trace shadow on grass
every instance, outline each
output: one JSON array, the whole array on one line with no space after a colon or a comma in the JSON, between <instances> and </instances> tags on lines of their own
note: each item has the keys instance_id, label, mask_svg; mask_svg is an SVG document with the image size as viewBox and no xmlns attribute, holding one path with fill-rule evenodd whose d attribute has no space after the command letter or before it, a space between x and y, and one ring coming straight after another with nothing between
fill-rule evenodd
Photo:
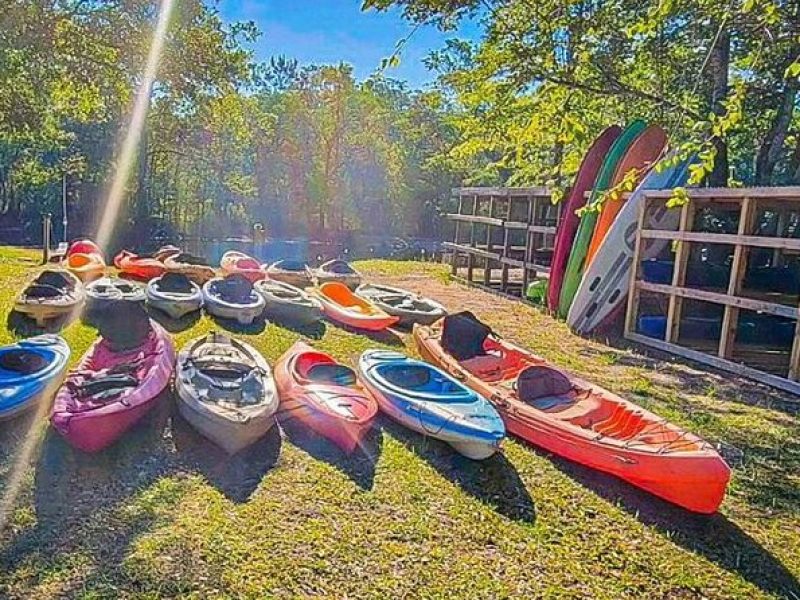
<instances>
[{"instance_id":1,"label":"shadow on grass","mask_svg":"<svg viewBox=\"0 0 800 600\"><path fill-rule=\"evenodd\" d=\"M307 338L318 340L325 336L326 329L326 325L324 321L320 320L309 323L298 323L290 320L278 318L272 318L268 317L268 321L280 327L299 334Z\"/></svg>"},{"instance_id":2,"label":"shadow on grass","mask_svg":"<svg viewBox=\"0 0 800 600\"><path fill-rule=\"evenodd\" d=\"M726 570L736 573L763 591L781 597L790 597L791 592L800 598L800 584L791 572L756 541L734 523L721 514L707 515L695 514L660 499L617 478L552 455L547 455L557 468L579 483L608 501L615 504L645 524L654 528L682 547L703 556Z\"/></svg>"},{"instance_id":3,"label":"shadow on grass","mask_svg":"<svg viewBox=\"0 0 800 600\"><path fill-rule=\"evenodd\" d=\"M458 453L447 444L438 440L415 433L382 416L379 419L384 430L389 433L414 453L423 458L443 476L508 519L531 523L535 521L536 516L534 502L514 467L500 451L484 461L476 461L469 459Z\"/></svg>"},{"instance_id":4,"label":"shadow on grass","mask_svg":"<svg viewBox=\"0 0 800 600\"><path fill-rule=\"evenodd\" d=\"M333 320L328 321L344 331L349 333L366 337L376 342L390 346L396 346L400 347L404 346L403 338L398 333L391 329L386 329L379 331L370 331L349 326Z\"/></svg>"},{"instance_id":5,"label":"shadow on grass","mask_svg":"<svg viewBox=\"0 0 800 600\"><path fill-rule=\"evenodd\" d=\"M73 574L66 567L57 595L70 597L86 590L105 590L113 598L121 588L139 585L123 564L135 540L152 529L182 498L186 487L180 484L180 478L188 473L200 473L233 502L245 502L258 485L264 473L276 462L280 446L280 435L277 427L248 450L230 458L194 432L182 430L177 418L169 428L175 407L168 390L154 408L116 444L97 454L88 454L75 450L52 428L47 428L37 460L33 485L33 503L36 513L36 525L1 532L0 571L11 575L30 560L46 563L47 571L69 565L73 554L89 556L93 567L89 572ZM22 441L2 430L0 448L12 451ZM132 504L132 499L146 491L149 497L144 504ZM13 429L24 432L24 418L19 418L20 426ZM4 578L0 576L0 596L4 595Z\"/></svg>"},{"instance_id":6,"label":"shadow on grass","mask_svg":"<svg viewBox=\"0 0 800 600\"><path fill-rule=\"evenodd\" d=\"M59 332L78 318L77 312L73 313L69 313L53 319L48 319L43 326L37 325L33 319L14 310L8 314L7 321L7 329L19 337L29 337L49 333L53 334Z\"/></svg>"},{"instance_id":7,"label":"shadow on grass","mask_svg":"<svg viewBox=\"0 0 800 600\"><path fill-rule=\"evenodd\" d=\"M248 335L256 335L261 333L265 330L267 323L263 317L259 317L249 324L242 324L235 320L218 317L218 316L209 314L214 323L221 328L230 332Z\"/></svg>"},{"instance_id":8,"label":"shadow on grass","mask_svg":"<svg viewBox=\"0 0 800 600\"><path fill-rule=\"evenodd\" d=\"M274 424L265 435L253 444L234 455L230 455L196 431L174 410L171 418L173 438L180 463L188 469L201 474L231 501L241 503L248 501L253 491L257 488L265 474L276 465L280 452L281 442L280 429Z\"/></svg>"},{"instance_id":9,"label":"shadow on grass","mask_svg":"<svg viewBox=\"0 0 800 600\"><path fill-rule=\"evenodd\" d=\"M296 419L284 419L280 423L290 442L306 452L315 459L325 462L333 466L346 475L363 490L371 490L374 484L375 468L382 450L383 438L381 428L373 427L365 436L360 447L356 448L353 453L348 455L335 444L311 430Z\"/></svg>"},{"instance_id":10,"label":"shadow on grass","mask_svg":"<svg viewBox=\"0 0 800 600\"><path fill-rule=\"evenodd\" d=\"M195 325L200 319L202 314L200 309L194 311L178 319L174 319L162 311L147 305L146 308L150 317L158 323L166 330L171 333L178 333L188 329Z\"/></svg>"},{"instance_id":11,"label":"shadow on grass","mask_svg":"<svg viewBox=\"0 0 800 600\"><path fill-rule=\"evenodd\" d=\"M90 554L95 564L103 565L102 573L91 572L79 582L64 581L58 593L62 596L71 596L74 584L86 590L90 581L124 581L123 560L133 540L152 527L156 515L145 512L128 518L120 517L117 512L134 496L171 471L170 464L163 458L168 452L163 439L163 430L168 414L168 404L163 397L150 413L126 434L123 440L101 453L88 454L72 449L64 439L50 427L45 433L36 464L33 486L33 502L36 512L36 525L8 538L0 555L0 572L11 573L32 556L55 567L73 553ZM177 503L179 496L162 499L164 503Z\"/></svg>"}]
</instances>

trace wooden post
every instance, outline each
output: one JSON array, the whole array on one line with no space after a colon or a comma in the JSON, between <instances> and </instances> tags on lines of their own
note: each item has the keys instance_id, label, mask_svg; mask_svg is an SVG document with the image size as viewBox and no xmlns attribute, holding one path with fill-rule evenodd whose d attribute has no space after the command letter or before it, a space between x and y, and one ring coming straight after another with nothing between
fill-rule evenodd
<instances>
[{"instance_id":1,"label":"wooden post","mask_svg":"<svg viewBox=\"0 0 800 600\"><path fill-rule=\"evenodd\" d=\"M470 253L469 252L467 262L467 279L470 284L473 283L474 257L474 254ZM475 233L475 223L474 221L470 223L470 239L469 243L472 248L475 248L476 244ZM473 206L472 215L476 217L478 210L479 195L477 193L473 195Z\"/></svg>"},{"instance_id":2,"label":"wooden post","mask_svg":"<svg viewBox=\"0 0 800 600\"><path fill-rule=\"evenodd\" d=\"M672 293L669 298L665 341L669 343L678 340L679 334L680 322L683 302L683 298ZM684 287L685 279L689 254L689 241L678 241L673 272L672 287ZM678 231L683 232L691 229L694 213L694 206L691 200L682 206Z\"/></svg>"},{"instance_id":3,"label":"wooden post","mask_svg":"<svg viewBox=\"0 0 800 600\"><path fill-rule=\"evenodd\" d=\"M522 296L525 296L530 279L530 272L527 264L533 262L533 233L526 226L525 235L525 250L523 254L523 260L524 264L523 269ZM527 212L526 225L529 226L534 222L534 196L524 196L527 203Z\"/></svg>"},{"instance_id":4,"label":"wooden post","mask_svg":"<svg viewBox=\"0 0 800 600\"><path fill-rule=\"evenodd\" d=\"M720 340L718 348L718 356L722 358L730 358L733 349L739 314L739 308L725 305ZM747 247L738 242L734 247L734 251L727 293L731 296L738 296L742 286L747 259ZM750 197L745 197L741 203L738 231L738 236L751 235L755 216L755 203L751 201Z\"/></svg>"},{"instance_id":5,"label":"wooden post","mask_svg":"<svg viewBox=\"0 0 800 600\"><path fill-rule=\"evenodd\" d=\"M641 251L641 231L644 227L644 220L647 206L649 201L646 195L639 207L637 220L638 224L636 232L633 255L633 261L631 267L629 287L629 292L624 329L624 334L626 337L636 332L636 320L638 315L639 293L637 283Z\"/></svg>"},{"instance_id":6,"label":"wooden post","mask_svg":"<svg viewBox=\"0 0 800 600\"><path fill-rule=\"evenodd\" d=\"M504 236L502 257L505 259L510 257L510 229L504 226L503 231ZM508 289L508 266L506 262L501 262L501 292L506 293ZM506 217L506 221L510 223L512 216L512 197L508 191L506 191L506 200L507 204Z\"/></svg>"},{"instance_id":7,"label":"wooden post","mask_svg":"<svg viewBox=\"0 0 800 600\"><path fill-rule=\"evenodd\" d=\"M457 274L458 258L458 253L454 246L452 251L451 262L451 275L455 276ZM454 229L454 244L457 245L460 243L459 236L460 238L460 221L456 219ZM463 208L463 195L459 190L458 201L458 205L457 214L461 215Z\"/></svg>"},{"instance_id":8,"label":"wooden post","mask_svg":"<svg viewBox=\"0 0 800 600\"><path fill-rule=\"evenodd\" d=\"M488 256L484 258L484 275L483 280L484 286L488 288L491 284L492 264L491 260ZM485 237L486 243L485 252L493 252L492 233L493 235L492 225L488 224L486 226L486 235ZM495 210L495 196L490 194L489 201L489 217L493 219Z\"/></svg>"},{"instance_id":9,"label":"wooden post","mask_svg":"<svg viewBox=\"0 0 800 600\"><path fill-rule=\"evenodd\" d=\"M46 264L49 262L50 254L50 246L52 219L50 212L43 215L43 245L42 264Z\"/></svg>"}]
</instances>

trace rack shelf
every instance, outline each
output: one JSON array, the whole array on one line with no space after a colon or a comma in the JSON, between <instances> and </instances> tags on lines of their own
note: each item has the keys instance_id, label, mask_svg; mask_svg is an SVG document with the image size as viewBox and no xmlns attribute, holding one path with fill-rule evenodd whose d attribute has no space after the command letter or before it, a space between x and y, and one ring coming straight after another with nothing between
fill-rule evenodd
<instances>
[{"instance_id":1,"label":"rack shelf","mask_svg":"<svg viewBox=\"0 0 800 600\"><path fill-rule=\"evenodd\" d=\"M789 214L800 214L800 187L735 189L719 188L689 190L690 202L679 209L677 229L653 229L649 227L648 216L652 208L671 196L669 191L649 191L640 207L625 325L625 337L633 341L751 378L796 394L800 394L800 314L797 295L778 291L761 291L744 286L749 259L759 250L766 251L759 256L769 256L770 269L783 268L785 259L800 251L800 241L787 226ZM705 250L712 247L732 247L732 254L728 256L730 272L727 288L688 285L686 277L692 246L698 246ZM794 335L790 346L745 343L736 339L742 310L794 321ZM690 342L680 339L680 329L686 301L696 301L722 307L722 318L716 339ZM641 263L648 240L670 240L674 252L671 284L642 279ZM643 293L667 299L666 322L663 338L650 337L637 330ZM714 233L696 230L695 217L701 209L724 209L737 231ZM778 215L776 236L759 235L759 214L766 210Z\"/></svg>"}]
</instances>

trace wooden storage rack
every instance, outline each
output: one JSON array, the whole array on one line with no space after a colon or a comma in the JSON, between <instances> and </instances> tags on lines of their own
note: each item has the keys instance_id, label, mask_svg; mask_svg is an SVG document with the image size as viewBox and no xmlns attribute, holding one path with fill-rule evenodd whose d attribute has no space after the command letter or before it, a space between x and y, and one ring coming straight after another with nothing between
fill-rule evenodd
<instances>
[{"instance_id":1,"label":"wooden storage rack","mask_svg":"<svg viewBox=\"0 0 800 600\"><path fill-rule=\"evenodd\" d=\"M625 337L630 340L750 378L796 394L800 394L800 323L797 297L773 293L762 293L743 289L748 256L760 249L772 253L771 267L781 264L783 257L800 253L800 187L778 188L714 188L689 190L690 202L680 208L677 230L650 229L646 218L655 202L664 203L671 195L670 191L648 191L640 209L625 325ZM740 310L748 310L795 320L794 335L785 376L767 372L751 364L734 360L735 340ZM713 289L690 286L686 279L691 244L733 246L733 252L727 289ZM682 309L687 298L723 306L719 339L711 347L689 348L682 344L679 338ZM674 262L671 285L649 282L641 279L642 240L666 239L674 244ZM636 332L642 292L664 296L668 299L665 339L657 339ZM694 214L703 207L724 207L738 214L738 231L734 234L693 231ZM775 235L758 235L759 216L768 213L777 220ZM761 364L765 360L780 364L773 355L761 353Z\"/></svg>"},{"instance_id":2,"label":"wooden storage rack","mask_svg":"<svg viewBox=\"0 0 800 600\"><path fill-rule=\"evenodd\" d=\"M445 215L454 225L453 241L443 243L444 248L450 252L452 274L471 284L476 284L506 293L523 296L529 282L538 277L546 277L549 273L549 266L558 218L558 208L552 204L550 192L545 188L502 188L464 187L452 190L458 205L457 212Z\"/></svg>"}]
</instances>

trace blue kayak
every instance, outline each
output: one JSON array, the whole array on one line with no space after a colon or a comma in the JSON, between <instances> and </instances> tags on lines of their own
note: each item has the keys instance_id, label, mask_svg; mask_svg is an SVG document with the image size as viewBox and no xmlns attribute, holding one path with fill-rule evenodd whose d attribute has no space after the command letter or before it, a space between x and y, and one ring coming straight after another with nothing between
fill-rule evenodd
<instances>
[{"instance_id":1,"label":"blue kayak","mask_svg":"<svg viewBox=\"0 0 800 600\"><path fill-rule=\"evenodd\" d=\"M67 344L61 337L53 335L44 335L26 339L14 344L0 348L0 421L12 418L44 401L49 401L54 395L60 385L65 374L70 354L70 350Z\"/></svg>"},{"instance_id":2,"label":"blue kayak","mask_svg":"<svg viewBox=\"0 0 800 600\"><path fill-rule=\"evenodd\" d=\"M471 459L482 460L494 454L505 435L505 428L501 418L490 402L433 366L396 352L383 350L369 350L360 355L359 370L364 384L377 400L382 411L403 425L424 435L434 437L448 443L456 450Z\"/></svg>"}]
</instances>

